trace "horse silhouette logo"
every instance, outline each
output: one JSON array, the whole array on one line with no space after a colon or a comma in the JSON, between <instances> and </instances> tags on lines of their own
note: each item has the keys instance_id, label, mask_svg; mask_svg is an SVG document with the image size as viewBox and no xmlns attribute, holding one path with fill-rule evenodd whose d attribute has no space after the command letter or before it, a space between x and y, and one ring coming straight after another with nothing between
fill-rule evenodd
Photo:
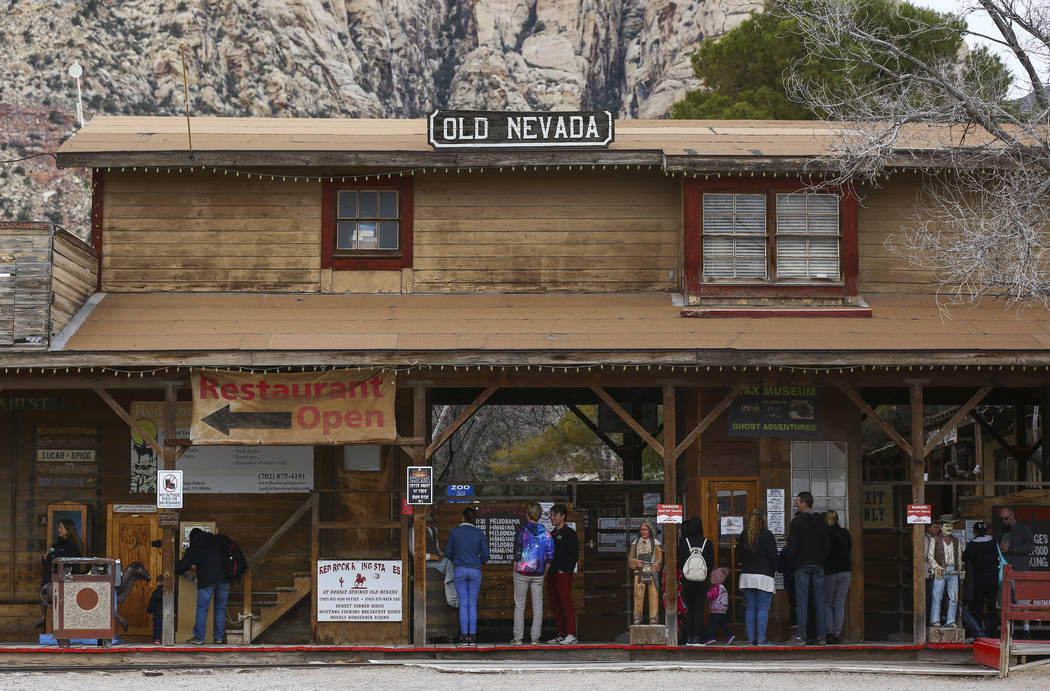
<instances>
[{"instance_id":1,"label":"horse silhouette logo","mask_svg":"<svg viewBox=\"0 0 1050 691\"><path fill-rule=\"evenodd\" d=\"M353 588L366 588L366 580L363 574L357 573L354 584Z\"/></svg>"}]
</instances>

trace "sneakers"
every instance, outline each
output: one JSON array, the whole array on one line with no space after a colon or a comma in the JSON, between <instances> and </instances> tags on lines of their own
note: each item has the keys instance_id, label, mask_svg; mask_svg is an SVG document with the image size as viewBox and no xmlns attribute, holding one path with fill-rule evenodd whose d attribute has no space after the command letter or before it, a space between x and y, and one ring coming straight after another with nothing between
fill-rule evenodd
<instances>
[{"instance_id":1,"label":"sneakers","mask_svg":"<svg viewBox=\"0 0 1050 691\"><path fill-rule=\"evenodd\" d=\"M717 642L717 638L712 637L708 639L702 644L702 645L706 646Z\"/></svg>"},{"instance_id":2,"label":"sneakers","mask_svg":"<svg viewBox=\"0 0 1050 691\"><path fill-rule=\"evenodd\" d=\"M827 641L825 637L818 637L812 644L812 645L819 646L825 646L827 645Z\"/></svg>"},{"instance_id":3,"label":"sneakers","mask_svg":"<svg viewBox=\"0 0 1050 691\"><path fill-rule=\"evenodd\" d=\"M468 646L472 647L477 645L476 642L476 634L461 634L459 641L460 646Z\"/></svg>"},{"instance_id":4,"label":"sneakers","mask_svg":"<svg viewBox=\"0 0 1050 691\"><path fill-rule=\"evenodd\" d=\"M162 640L160 639L154 639L153 642L154 645L160 645L162 644Z\"/></svg>"},{"instance_id":5,"label":"sneakers","mask_svg":"<svg viewBox=\"0 0 1050 691\"><path fill-rule=\"evenodd\" d=\"M205 642L201 640L194 637L187 641L188 644L197 645L201 645Z\"/></svg>"},{"instance_id":6,"label":"sneakers","mask_svg":"<svg viewBox=\"0 0 1050 691\"><path fill-rule=\"evenodd\" d=\"M736 637L736 636L731 634L727 640L726 643L727 645L731 645L734 641Z\"/></svg>"},{"instance_id":7,"label":"sneakers","mask_svg":"<svg viewBox=\"0 0 1050 691\"><path fill-rule=\"evenodd\" d=\"M513 639L509 642L511 646L519 646L523 645L523 641L520 639Z\"/></svg>"},{"instance_id":8,"label":"sneakers","mask_svg":"<svg viewBox=\"0 0 1050 691\"><path fill-rule=\"evenodd\" d=\"M826 637L826 643L829 645L837 644L840 642L840 638L838 635L829 633Z\"/></svg>"},{"instance_id":9,"label":"sneakers","mask_svg":"<svg viewBox=\"0 0 1050 691\"><path fill-rule=\"evenodd\" d=\"M575 635L569 634L560 640L560 645L573 645L578 643L578 639Z\"/></svg>"},{"instance_id":10,"label":"sneakers","mask_svg":"<svg viewBox=\"0 0 1050 691\"><path fill-rule=\"evenodd\" d=\"M755 646L762 647L774 647L778 644L767 640L765 641L758 641Z\"/></svg>"},{"instance_id":11,"label":"sneakers","mask_svg":"<svg viewBox=\"0 0 1050 691\"><path fill-rule=\"evenodd\" d=\"M547 641L548 644L557 645L563 643L564 639L560 636L557 636Z\"/></svg>"},{"instance_id":12,"label":"sneakers","mask_svg":"<svg viewBox=\"0 0 1050 691\"><path fill-rule=\"evenodd\" d=\"M805 639L798 636L795 636L789 640L786 644L793 646L805 646L807 643Z\"/></svg>"}]
</instances>

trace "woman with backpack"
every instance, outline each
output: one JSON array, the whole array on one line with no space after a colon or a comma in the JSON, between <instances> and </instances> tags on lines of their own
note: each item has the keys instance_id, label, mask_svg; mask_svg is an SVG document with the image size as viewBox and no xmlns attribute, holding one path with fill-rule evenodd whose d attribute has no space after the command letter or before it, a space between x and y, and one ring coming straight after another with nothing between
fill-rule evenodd
<instances>
[{"instance_id":1,"label":"woman with backpack","mask_svg":"<svg viewBox=\"0 0 1050 691\"><path fill-rule=\"evenodd\" d=\"M513 582L515 607L514 612L512 645L519 645L523 644L526 596L531 593L533 617L530 635L532 645L538 644L540 640L542 621L544 579L550 567L554 551L553 540L543 524L539 523L542 513L542 506L536 502L530 502L525 508L527 521L519 529L515 537Z\"/></svg>"},{"instance_id":2,"label":"woman with backpack","mask_svg":"<svg viewBox=\"0 0 1050 691\"><path fill-rule=\"evenodd\" d=\"M685 644L692 646L704 645L713 638L703 619L704 608L710 583L710 573L714 567L714 548L711 542L705 539L703 525L701 518L693 517L684 522L677 552L678 569L682 570L683 576L681 583L683 600L687 610L684 630ZM703 560L701 571L707 570L702 580L692 580L689 576L697 573L693 566L698 558Z\"/></svg>"},{"instance_id":3,"label":"woman with backpack","mask_svg":"<svg viewBox=\"0 0 1050 691\"><path fill-rule=\"evenodd\" d=\"M737 553L741 568L739 584L745 600L745 626L748 639L752 645L765 646L773 645L767 640L767 630L770 604L775 590L774 576L777 562L777 553L775 537L764 525L762 509L756 508L750 512L744 530L738 537Z\"/></svg>"}]
</instances>

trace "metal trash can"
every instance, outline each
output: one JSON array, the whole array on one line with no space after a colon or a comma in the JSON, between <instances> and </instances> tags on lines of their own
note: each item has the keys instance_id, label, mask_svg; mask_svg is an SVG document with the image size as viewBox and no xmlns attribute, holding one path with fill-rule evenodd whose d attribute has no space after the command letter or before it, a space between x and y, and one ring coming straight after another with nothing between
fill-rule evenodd
<instances>
[{"instance_id":1,"label":"metal trash can","mask_svg":"<svg viewBox=\"0 0 1050 691\"><path fill-rule=\"evenodd\" d=\"M70 639L97 639L100 646L109 647L116 636L116 616L115 601L120 569L120 560L97 558L58 558L52 562L52 624L53 634L60 647L68 647Z\"/></svg>"}]
</instances>

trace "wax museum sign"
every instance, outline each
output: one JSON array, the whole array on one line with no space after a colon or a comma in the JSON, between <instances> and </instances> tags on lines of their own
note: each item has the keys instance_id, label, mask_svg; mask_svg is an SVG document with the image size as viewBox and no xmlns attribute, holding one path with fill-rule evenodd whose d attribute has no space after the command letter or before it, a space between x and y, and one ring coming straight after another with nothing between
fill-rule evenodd
<instances>
[{"instance_id":1,"label":"wax museum sign","mask_svg":"<svg viewBox=\"0 0 1050 691\"><path fill-rule=\"evenodd\" d=\"M192 373L193 412L190 434L193 444L330 444L393 440L396 436L394 405L396 384L394 373L378 370L357 370L292 373L250 373L226 371L196 370Z\"/></svg>"},{"instance_id":2,"label":"wax museum sign","mask_svg":"<svg viewBox=\"0 0 1050 691\"><path fill-rule=\"evenodd\" d=\"M527 112L436 110L428 118L428 140L435 149L536 148L606 148L614 139L613 115L608 111Z\"/></svg>"}]
</instances>

